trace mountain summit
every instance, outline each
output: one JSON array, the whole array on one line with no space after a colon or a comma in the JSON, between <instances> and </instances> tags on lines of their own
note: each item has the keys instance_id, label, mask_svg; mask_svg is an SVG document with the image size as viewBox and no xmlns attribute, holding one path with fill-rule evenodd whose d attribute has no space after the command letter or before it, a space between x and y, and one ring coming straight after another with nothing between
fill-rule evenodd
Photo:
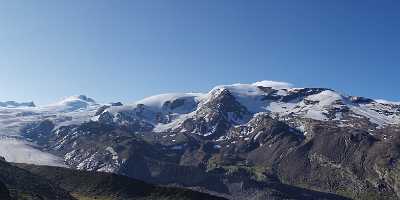
<instances>
[{"instance_id":1,"label":"mountain summit","mask_svg":"<svg viewBox=\"0 0 400 200\"><path fill-rule=\"evenodd\" d=\"M24 102L20 103L15 101L7 101L5 102L0 102L0 107L10 108L25 107L35 107L35 106L34 102Z\"/></svg>"},{"instance_id":2,"label":"mountain summit","mask_svg":"<svg viewBox=\"0 0 400 200\"><path fill-rule=\"evenodd\" d=\"M400 154L398 148L400 144L400 105L394 102L347 95L328 88L299 88L285 82L261 81L250 84L217 85L207 93L173 93L152 96L131 104L101 104L83 95L69 97L57 103L47 106L15 108L1 108L0 129L2 140L10 148L15 144L24 151L2 151L6 158L28 163L61 166L82 170L115 173L157 184L168 184L184 187L194 188L231 199L365 199L369 198L400 199L400 180L397 175L400 171ZM31 156L20 156L21 152L38 152L42 152ZM42 159L33 159L35 155L40 155Z\"/></svg>"},{"instance_id":3,"label":"mountain summit","mask_svg":"<svg viewBox=\"0 0 400 200\"><path fill-rule=\"evenodd\" d=\"M96 103L94 99L90 98L85 95L74 95L76 96L71 96L63 98L61 101L51 104L46 107L51 108L52 108L57 110L66 112L75 111L80 109L84 109L92 105L95 105Z\"/></svg>"}]
</instances>

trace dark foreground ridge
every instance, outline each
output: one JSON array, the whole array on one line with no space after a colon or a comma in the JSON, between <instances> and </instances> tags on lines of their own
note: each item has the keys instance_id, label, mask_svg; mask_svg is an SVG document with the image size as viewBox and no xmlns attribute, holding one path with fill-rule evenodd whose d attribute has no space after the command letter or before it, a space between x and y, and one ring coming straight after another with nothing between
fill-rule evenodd
<instances>
[{"instance_id":1,"label":"dark foreground ridge","mask_svg":"<svg viewBox=\"0 0 400 200\"><path fill-rule=\"evenodd\" d=\"M22 164L18 164L18 166L32 173L48 180L67 191L79 200L82 199L102 199L129 200L133 199L144 200L151 200L155 199L164 200L174 199L185 200L201 200L205 199L216 200L225 200L221 197L217 197L207 194L180 188L170 187L163 187L157 186L123 176L109 173L95 172L80 171L58 167L40 166Z\"/></svg>"},{"instance_id":2,"label":"dark foreground ridge","mask_svg":"<svg viewBox=\"0 0 400 200\"><path fill-rule=\"evenodd\" d=\"M19 167L48 180L69 192L76 198L80 199L84 198L85 199L91 198L92 199L129 199L165 199L200 200L205 199L214 200L222 200L224 198L184 189L172 187L160 187L145 183L141 181L132 179L125 176L107 173L80 171L57 167L41 166L22 164L15 164ZM337 195L309 190L282 184L270 184L269 186L275 197L272 198L264 197L268 199L321 199L348 199Z\"/></svg>"},{"instance_id":3,"label":"dark foreground ridge","mask_svg":"<svg viewBox=\"0 0 400 200\"><path fill-rule=\"evenodd\" d=\"M38 166L19 164L10 164L0 160L0 199L3 200L95 200L168 200L172 199L183 200L200 200L204 199L217 200L223 200L224 198L214 196L190 190L170 187L163 187L157 186L123 176L107 173L91 172L87 172L55 167Z\"/></svg>"}]
</instances>

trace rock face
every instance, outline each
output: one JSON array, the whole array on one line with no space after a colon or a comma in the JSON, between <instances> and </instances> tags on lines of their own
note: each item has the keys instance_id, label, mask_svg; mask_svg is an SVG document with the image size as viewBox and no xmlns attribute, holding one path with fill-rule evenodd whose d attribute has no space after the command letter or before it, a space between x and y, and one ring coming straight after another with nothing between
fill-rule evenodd
<instances>
[{"instance_id":1,"label":"rock face","mask_svg":"<svg viewBox=\"0 0 400 200\"><path fill-rule=\"evenodd\" d=\"M386 101L344 95L331 89L321 88L293 88L290 84L268 81L249 84L240 84L217 86L208 93L163 94L147 98L134 104L98 104L88 98L79 97L71 98L56 106L23 111L35 113L34 115L17 115L22 111L10 109L0 111L8 116L7 121L0 120L0 129L13 130L37 144L39 149L63 157L65 162L69 167L84 170L116 173L158 184L169 184L196 189L234 199L400 199L400 163L400 104ZM85 105L71 111L62 106L72 107L69 102L86 102Z\"/></svg>"}]
</instances>

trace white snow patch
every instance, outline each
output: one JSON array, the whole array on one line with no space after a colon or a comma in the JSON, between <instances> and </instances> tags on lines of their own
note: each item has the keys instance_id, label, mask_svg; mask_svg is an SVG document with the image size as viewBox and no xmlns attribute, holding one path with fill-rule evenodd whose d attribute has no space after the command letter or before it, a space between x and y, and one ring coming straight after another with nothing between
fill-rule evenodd
<instances>
[{"instance_id":1,"label":"white snow patch","mask_svg":"<svg viewBox=\"0 0 400 200\"><path fill-rule=\"evenodd\" d=\"M4 136L0 136L0 156L3 156L8 162L23 163L33 164L38 165L42 165L55 166L66 167L63 163L63 159L55 156L51 154L43 152L35 148L34 149L34 144L18 139Z\"/></svg>"},{"instance_id":2,"label":"white snow patch","mask_svg":"<svg viewBox=\"0 0 400 200\"><path fill-rule=\"evenodd\" d=\"M252 85L266 87L271 87L275 89L286 89L291 88L294 86L291 83L283 82L272 81L268 80L263 80L265 81L261 81L253 83Z\"/></svg>"},{"instance_id":3,"label":"white snow patch","mask_svg":"<svg viewBox=\"0 0 400 200\"><path fill-rule=\"evenodd\" d=\"M107 151L111 153L112 157L113 160L117 160L119 158L117 153L112 147L108 146L106 149Z\"/></svg>"},{"instance_id":4,"label":"white snow patch","mask_svg":"<svg viewBox=\"0 0 400 200\"><path fill-rule=\"evenodd\" d=\"M305 99L312 101L316 101L320 102L318 103L320 107L329 106L336 102L337 101L339 101L343 99L342 95L341 95L338 93L330 90L326 90L317 94L309 96L306 98Z\"/></svg>"},{"instance_id":5,"label":"white snow patch","mask_svg":"<svg viewBox=\"0 0 400 200\"><path fill-rule=\"evenodd\" d=\"M386 115L379 113L374 110L376 109L377 105L370 105L366 105L352 106L351 109L355 114L368 118L370 122L371 122L378 125L377 129L378 128L381 128L388 124L400 124L400 116L398 115ZM380 111L385 109L383 107L379 107ZM371 110L372 106L376 108Z\"/></svg>"},{"instance_id":6,"label":"white snow patch","mask_svg":"<svg viewBox=\"0 0 400 200\"><path fill-rule=\"evenodd\" d=\"M41 107L46 110L51 110L61 112L69 112L84 109L88 107L96 104L96 102L92 99L84 95L77 95L73 96L67 97L58 102L45 106Z\"/></svg>"},{"instance_id":7,"label":"white snow patch","mask_svg":"<svg viewBox=\"0 0 400 200\"><path fill-rule=\"evenodd\" d=\"M205 95L206 94L198 93L169 93L167 94L162 94L149 97L146 98L136 102L136 104L142 104L147 106L152 110L156 112L158 112L162 110L166 102L173 102L174 100L181 99L185 100L190 102L190 107L180 111L184 113L186 109L187 110L191 111L193 105L196 101ZM184 106L187 104L183 105Z\"/></svg>"},{"instance_id":8,"label":"white snow patch","mask_svg":"<svg viewBox=\"0 0 400 200\"><path fill-rule=\"evenodd\" d=\"M257 85L253 84L235 84L231 85L224 85L218 86L214 88L210 91L209 95L216 95L224 89L227 89L235 98L239 103L247 108L250 112L255 113L261 112L265 111L265 107L264 109L265 103L263 100L263 95L267 93L266 92L258 88Z\"/></svg>"},{"instance_id":9,"label":"white snow patch","mask_svg":"<svg viewBox=\"0 0 400 200\"><path fill-rule=\"evenodd\" d=\"M301 116L305 118L309 118L321 121L325 121L328 120L326 114L328 114L328 109L332 108L335 106L339 106L335 102L344 101L344 97L338 93L330 90L326 90L317 94L311 95L306 97L298 102L270 102L266 109L271 112L279 115L280 116L285 116L291 114L295 114ZM335 113L335 120L340 120L342 116L341 113ZM316 103L307 104L304 100L315 102Z\"/></svg>"},{"instance_id":10,"label":"white snow patch","mask_svg":"<svg viewBox=\"0 0 400 200\"><path fill-rule=\"evenodd\" d=\"M263 133L261 131L259 132L254 136L253 140L257 140L257 138Z\"/></svg>"},{"instance_id":11,"label":"white snow patch","mask_svg":"<svg viewBox=\"0 0 400 200\"><path fill-rule=\"evenodd\" d=\"M376 102L384 104L387 104L400 105L400 102L390 101L382 99L378 99L374 101L376 101Z\"/></svg>"}]
</instances>

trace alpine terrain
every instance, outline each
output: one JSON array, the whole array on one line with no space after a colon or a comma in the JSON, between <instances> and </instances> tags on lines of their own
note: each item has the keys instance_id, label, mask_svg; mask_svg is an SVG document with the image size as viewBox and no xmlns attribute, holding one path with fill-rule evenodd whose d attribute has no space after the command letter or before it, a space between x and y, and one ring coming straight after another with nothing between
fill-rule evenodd
<instances>
[{"instance_id":1,"label":"alpine terrain","mask_svg":"<svg viewBox=\"0 0 400 200\"><path fill-rule=\"evenodd\" d=\"M169 199L215 199L250 200L273 199L400 199L400 103L348 95L326 88L299 88L285 82L262 81L250 84L238 84L217 86L207 93L177 93L152 96L133 103L100 103L84 95L68 97L59 102L44 106L37 106L33 103L0 102L0 153L10 164L1 161L0 174L0 195L12 195L14 190L7 192L7 188L15 188L16 182L2 168L11 168L25 176L37 177L39 194L47 187L53 186L51 192L67 198L88 199L92 196L107 197L107 199L139 199L146 195L127 196L128 186L150 188L147 196L163 194L183 194ZM18 186L19 190L32 195L28 187ZM104 190L114 186L115 190Z\"/></svg>"}]
</instances>

